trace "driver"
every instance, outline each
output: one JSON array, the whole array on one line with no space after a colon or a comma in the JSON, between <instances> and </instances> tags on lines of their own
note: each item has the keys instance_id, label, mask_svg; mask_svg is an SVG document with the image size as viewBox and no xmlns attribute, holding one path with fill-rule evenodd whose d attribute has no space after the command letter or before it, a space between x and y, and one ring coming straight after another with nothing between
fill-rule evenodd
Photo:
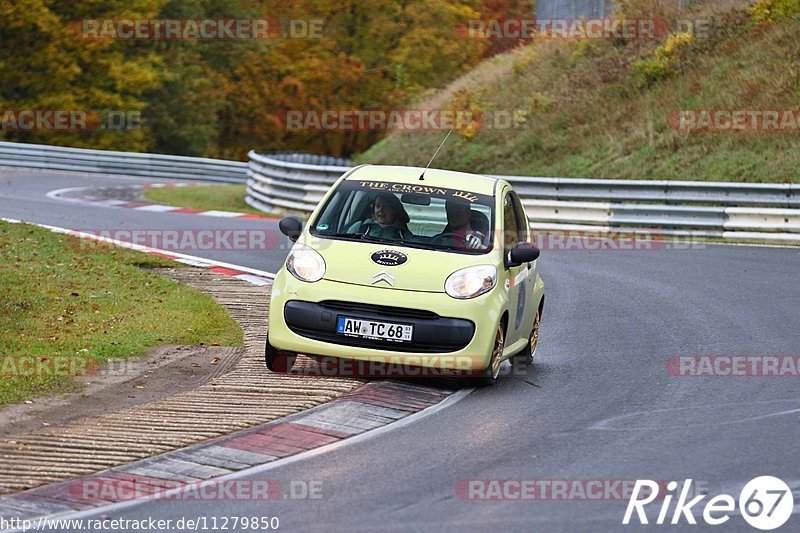
<instances>
[{"instance_id":1,"label":"driver","mask_svg":"<svg viewBox=\"0 0 800 533\"><path fill-rule=\"evenodd\" d=\"M486 245L482 244L487 235L471 227L471 208L469 202L460 199L450 198L446 200L445 207L447 219L447 224L442 232L434 238L436 239L447 240L455 247L477 250L486 249Z\"/></svg>"},{"instance_id":2,"label":"driver","mask_svg":"<svg viewBox=\"0 0 800 533\"><path fill-rule=\"evenodd\" d=\"M409 233L407 225L410 219L399 199L394 194L387 192L382 192L377 194L372 205L371 218L355 223L348 229L348 233L356 233L373 237L389 239L404 239Z\"/></svg>"}]
</instances>

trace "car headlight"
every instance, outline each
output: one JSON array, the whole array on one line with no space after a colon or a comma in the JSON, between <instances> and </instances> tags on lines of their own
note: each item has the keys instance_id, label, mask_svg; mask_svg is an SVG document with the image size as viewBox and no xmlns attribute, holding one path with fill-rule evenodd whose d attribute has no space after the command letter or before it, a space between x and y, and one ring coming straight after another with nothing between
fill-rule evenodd
<instances>
[{"instance_id":1,"label":"car headlight","mask_svg":"<svg viewBox=\"0 0 800 533\"><path fill-rule=\"evenodd\" d=\"M325 261L319 253L310 247L302 244L295 244L288 256L286 262L286 266L287 270L300 280L306 282L315 282L320 280L324 276L326 268Z\"/></svg>"},{"instance_id":2,"label":"car headlight","mask_svg":"<svg viewBox=\"0 0 800 533\"><path fill-rule=\"evenodd\" d=\"M461 299L468 299L476 297L489 291L495 286L497 279L497 271L495 267L491 265L481 265L464 268L453 273L447 278L445 284L445 290L448 295L454 298Z\"/></svg>"}]
</instances>

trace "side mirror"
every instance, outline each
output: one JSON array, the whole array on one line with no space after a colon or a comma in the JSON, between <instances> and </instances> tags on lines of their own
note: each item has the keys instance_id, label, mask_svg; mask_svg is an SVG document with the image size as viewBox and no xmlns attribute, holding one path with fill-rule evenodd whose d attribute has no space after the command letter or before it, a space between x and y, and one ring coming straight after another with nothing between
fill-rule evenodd
<instances>
[{"instance_id":1,"label":"side mirror","mask_svg":"<svg viewBox=\"0 0 800 533\"><path fill-rule=\"evenodd\" d=\"M279 228L281 232L289 238L292 242L296 242L302 232L303 226L301 221L294 217L285 217L279 221Z\"/></svg>"},{"instance_id":2,"label":"side mirror","mask_svg":"<svg viewBox=\"0 0 800 533\"><path fill-rule=\"evenodd\" d=\"M517 243L507 254L505 262L506 269L507 268L519 266L524 263L528 263L537 259L540 255L540 250L532 243L522 242L524 243Z\"/></svg>"}]
</instances>

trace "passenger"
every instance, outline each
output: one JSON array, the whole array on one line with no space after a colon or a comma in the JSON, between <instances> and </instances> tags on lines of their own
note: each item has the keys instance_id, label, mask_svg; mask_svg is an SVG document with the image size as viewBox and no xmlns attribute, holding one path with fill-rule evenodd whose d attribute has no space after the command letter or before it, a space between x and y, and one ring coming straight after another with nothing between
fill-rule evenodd
<instances>
[{"instance_id":1,"label":"passenger","mask_svg":"<svg viewBox=\"0 0 800 533\"><path fill-rule=\"evenodd\" d=\"M410 219L399 199L393 193L383 192L377 194L372 205L372 218L357 222L348 229L348 233L355 233L368 236L389 239L403 239L410 235L407 225Z\"/></svg>"},{"instance_id":2,"label":"passenger","mask_svg":"<svg viewBox=\"0 0 800 533\"><path fill-rule=\"evenodd\" d=\"M473 223L486 218L483 214L471 210L470 204L466 201L451 198L446 200L445 206L448 223L440 234L433 238L440 242L445 242L453 247L479 250L488 248L484 243L487 234L479 230L488 231L488 222L485 228L474 228Z\"/></svg>"}]
</instances>

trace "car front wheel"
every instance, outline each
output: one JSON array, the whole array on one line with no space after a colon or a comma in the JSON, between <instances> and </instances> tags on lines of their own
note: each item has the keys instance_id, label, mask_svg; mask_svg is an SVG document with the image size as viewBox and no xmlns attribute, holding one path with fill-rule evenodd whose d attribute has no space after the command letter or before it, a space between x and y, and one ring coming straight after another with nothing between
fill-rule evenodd
<instances>
[{"instance_id":1,"label":"car front wheel","mask_svg":"<svg viewBox=\"0 0 800 533\"><path fill-rule=\"evenodd\" d=\"M500 373L501 359L503 351L505 339L505 332L502 322L498 324L489 364L480 377L476 378L475 383L478 386L486 386L493 385L496 381Z\"/></svg>"},{"instance_id":2,"label":"car front wheel","mask_svg":"<svg viewBox=\"0 0 800 533\"><path fill-rule=\"evenodd\" d=\"M295 354L291 354L279 351L272 346L267 337L265 353L265 362L268 369L274 372L283 373L291 372L297 357Z\"/></svg>"},{"instance_id":3,"label":"car front wheel","mask_svg":"<svg viewBox=\"0 0 800 533\"><path fill-rule=\"evenodd\" d=\"M540 324L541 318L541 312L537 310L531 332L527 344L520 352L513 356L512 363L515 369L528 366L532 364L537 346L538 346Z\"/></svg>"}]
</instances>

